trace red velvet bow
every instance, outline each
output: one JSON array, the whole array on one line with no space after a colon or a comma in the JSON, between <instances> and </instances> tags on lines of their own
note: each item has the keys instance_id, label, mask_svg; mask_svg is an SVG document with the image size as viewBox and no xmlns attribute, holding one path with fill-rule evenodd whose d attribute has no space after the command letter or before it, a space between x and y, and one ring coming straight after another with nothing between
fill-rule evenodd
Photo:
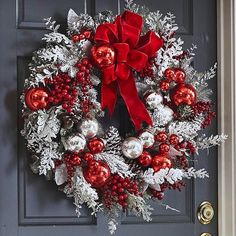
<instances>
[{"instance_id":1,"label":"red velvet bow","mask_svg":"<svg viewBox=\"0 0 236 236\"><path fill-rule=\"evenodd\" d=\"M106 23L98 26L95 36L95 42L99 45L108 45L114 48L115 52L115 63L101 68L103 74L101 99L102 109L108 108L111 116L113 113L117 97L117 88L119 88L120 93L125 102L132 121L137 129L139 129L143 121L152 126L152 120L144 105L138 95L132 70L140 72L146 66L148 59L155 56L157 51L162 47L163 41L152 31L148 31L145 35L140 36L143 24L143 20L141 16L129 11L125 11L122 15L118 15L114 23Z\"/></svg>"}]
</instances>

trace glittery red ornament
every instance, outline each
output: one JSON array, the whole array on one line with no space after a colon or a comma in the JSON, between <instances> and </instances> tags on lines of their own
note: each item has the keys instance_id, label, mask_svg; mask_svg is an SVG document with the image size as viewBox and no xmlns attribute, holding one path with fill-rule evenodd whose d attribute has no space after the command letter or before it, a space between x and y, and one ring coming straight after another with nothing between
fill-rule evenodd
<instances>
[{"instance_id":1,"label":"glittery red ornament","mask_svg":"<svg viewBox=\"0 0 236 236\"><path fill-rule=\"evenodd\" d=\"M92 153L88 152L83 155L83 159L88 162L93 161L94 156L93 155Z\"/></svg>"},{"instance_id":2,"label":"glittery red ornament","mask_svg":"<svg viewBox=\"0 0 236 236\"><path fill-rule=\"evenodd\" d=\"M164 77L165 77L167 81L172 82L170 81L175 81L177 83L183 83L185 81L186 75L184 71L180 68L167 68L164 73Z\"/></svg>"},{"instance_id":3,"label":"glittery red ornament","mask_svg":"<svg viewBox=\"0 0 236 236\"><path fill-rule=\"evenodd\" d=\"M78 34L76 34L72 36L72 41L75 43L79 41L80 41L80 35Z\"/></svg>"},{"instance_id":4,"label":"glittery red ornament","mask_svg":"<svg viewBox=\"0 0 236 236\"><path fill-rule=\"evenodd\" d=\"M91 161L93 162L89 162L87 167L83 172L84 177L88 183L89 183L93 186L91 187L100 188L106 184L111 174L110 168L108 166L105 162L101 161Z\"/></svg>"},{"instance_id":5,"label":"glittery red ornament","mask_svg":"<svg viewBox=\"0 0 236 236\"><path fill-rule=\"evenodd\" d=\"M164 92L168 90L169 90L170 86L170 83L166 80L161 80L160 83L160 89Z\"/></svg>"},{"instance_id":6,"label":"glittery red ornament","mask_svg":"<svg viewBox=\"0 0 236 236\"><path fill-rule=\"evenodd\" d=\"M115 61L115 53L114 48L108 45L105 45L101 46L93 46L91 50L91 54L94 61L98 66L102 68L103 67L111 65L113 65Z\"/></svg>"},{"instance_id":7,"label":"glittery red ornament","mask_svg":"<svg viewBox=\"0 0 236 236\"><path fill-rule=\"evenodd\" d=\"M192 85L188 84L186 84L182 83L174 87L170 93L171 102L177 106L182 105L180 104L192 105L196 103L196 91L194 87Z\"/></svg>"},{"instance_id":8,"label":"glittery red ornament","mask_svg":"<svg viewBox=\"0 0 236 236\"><path fill-rule=\"evenodd\" d=\"M178 83L183 83L185 80L186 76L185 72L181 69L180 68L176 68L175 71L175 82Z\"/></svg>"},{"instance_id":9,"label":"glittery red ornament","mask_svg":"<svg viewBox=\"0 0 236 236\"><path fill-rule=\"evenodd\" d=\"M30 109L35 111L36 110L42 109L47 107L48 105L48 95L49 97L47 90L44 88L32 88L28 90L25 95L25 102L26 104L29 108Z\"/></svg>"},{"instance_id":10,"label":"glittery red ornament","mask_svg":"<svg viewBox=\"0 0 236 236\"><path fill-rule=\"evenodd\" d=\"M92 154L102 153L100 152L102 152L104 148L104 144L102 140L98 138L93 138L95 139L90 140L87 145L88 145L88 147Z\"/></svg>"},{"instance_id":11,"label":"glittery red ornament","mask_svg":"<svg viewBox=\"0 0 236 236\"><path fill-rule=\"evenodd\" d=\"M179 137L175 134L171 134L169 140L170 144L175 145L177 145L179 142Z\"/></svg>"},{"instance_id":12,"label":"glittery red ornament","mask_svg":"<svg viewBox=\"0 0 236 236\"><path fill-rule=\"evenodd\" d=\"M158 142L165 142L166 141L168 137L166 132L165 131L162 131L158 132L155 136L155 140Z\"/></svg>"},{"instance_id":13,"label":"glittery red ornament","mask_svg":"<svg viewBox=\"0 0 236 236\"><path fill-rule=\"evenodd\" d=\"M146 167L150 165L151 165L152 161L152 158L149 152L145 151L139 156L138 160L141 166Z\"/></svg>"},{"instance_id":14,"label":"glittery red ornament","mask_svg":"<svg viewBox=\"0 0 236 236\"><path fill-rule=\"evenodd\" d=\"M165 154L158 154L154 156L152 160L152 167L154 170L154 172L156 172L162 169L169 168L173 167L172 166L172 163L169 157Z\"/></svg>"},{"instance_id":15,"label":"glittery red ornament","mask_svg":"<svg viewBox=\"0 0 236 236\"><path fill-rule=\"evenodd\" d=\"M170 146L166 143L161 143L159 146L159 150L161 153L165 153L169 152L170 148Z\"/></svg>"},{"instance_id":16,"label":"glittery red ornament","mask_svg":"<svg viewBox=\"0 0 236 236\"><path fill-rule=\"evenodd\" d=\"M164 72L164 77L170 82L174 80L175 74L174 68L167 68Z\"/></svg>"}]
</instances>

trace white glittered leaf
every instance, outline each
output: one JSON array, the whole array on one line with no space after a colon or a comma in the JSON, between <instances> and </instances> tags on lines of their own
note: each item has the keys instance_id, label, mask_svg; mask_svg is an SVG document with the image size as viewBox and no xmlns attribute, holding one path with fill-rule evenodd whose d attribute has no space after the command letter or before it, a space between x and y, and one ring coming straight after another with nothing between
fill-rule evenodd
<instances>
[{"instance_id":1,"label":"white glittered leaf","mask_svg":"<svg viewBox=\"0 0 236 236\"><path fill-rule=\"evenodd\" d=\"M56 168L55 175L55 181L57 185L61 185L66 182L67 178L67 175L66 166L67 165L63 164L61 165Z\"/></svg>"},{"instance_id":2,"label":"white glittered leaf","mask_svg":"<svg viewBox=\"0 0 236 236\"><path fill-rule=\"evenodd\" d=\"M68 27L69 29L73 29L74 23L76 23L79 19L78 15L73 11L75 10L70 9L68 13L67 21Z\"/></svg>"}]
</instances>

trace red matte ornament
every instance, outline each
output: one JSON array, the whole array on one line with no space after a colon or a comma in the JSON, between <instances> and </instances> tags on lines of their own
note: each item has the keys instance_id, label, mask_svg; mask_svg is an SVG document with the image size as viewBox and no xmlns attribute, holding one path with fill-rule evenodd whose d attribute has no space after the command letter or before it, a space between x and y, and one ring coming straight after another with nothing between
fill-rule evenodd
<instances>
[{"instance_id":1,"label":"red matte ornament","mask_svg":"<svg viewBox=\"0 0 236 236\"><path fill-rule=\"evenodd\" d=\"M44 88L32 88L28 90L25 95L25 102L29 109L36 111L37 110L45 108L48 106L48 95L49 97L47 90Z\"/></svg>"},{"instance_id":2,"label":"red matte ornament","mask_svg":"<svg viewBox=\"0 0 236 236\"><path fill-rule=\"evenodd\" d=\"M101 161L91 161L93 162L89 162L87 167L83 172L84 177L86 181L92 185L92 187L99 188L100 188L106 184L111 174L110 168L108 166L105 162Z\"/></svg>"},{"instance_id":3,"label":"red matte ornament","mask_svg":"<svg viewBox=\"0 0 236 236\"><path fill-rule=\"evenodd\" d=\"M172 88L174 89L170 92L170 96L172 103L173 103L177 106L182 105L180 104L192 105L196 103L196 91L195 89L192 85L188 84L182 83Z\"/></svg>"},{"instance_id":4,"label":"red matte ornament","mask_svg":"<svg viewBox=\"0 0 236 236\"><path fill-rule=\"evenodd\" d=\"M146 167L150 165L151 165L152 161L152 158L149 152L145 151L139 156L138 160L140 165L144 167Z\"/></svg>"},{"instance_id":5,"label":"red matte ornament","mask_svg":"<svg viewBox=\"0 0 236 236\"><path fill-rule=\"evenodd\" d=\"M101 101L102 109L108 108L110 115L113 113L116 102L118 90L123 98L129 112L132 121L138 130L141 126L142 122L146 122L147 124L152 125L152 120L145 106L139 98L133 74L133 70L140 72L146 67L149 59L155 56L157 52L163 45L163 40L156 35L154 31L148 31L145 35L141 36L143 24L143 18L137 14L126 10L122 15L117 16L114 23L105 23L98 26L94 38L95 42L99 47L104 46L114 48L115 52L115 61L113 65L111 59L104 61L107 63L99 62L94 47L92 50L92 57L100 66L103 76L101 94Z\"/></svg>"},{"instance_id":6,"label":"red matte ornament","mask_svg":"<svg viewBox=\"0 0 236 236\"><path fill-rule=\"evenodd\" d=\"M152 160L152 167L154 170L154 172L156 172L162 169L169 168L173 167L172 166L172 163L169 157L165 154L158 154L154 156Z\"/></svg>"},{"instance_id":7,"label":"red matte ornament","mask_svg":"<svg viewBox=\"0 0 236 236\"><path fill-rule=\"evenodd\" d=\"M94 154L101 153L104 149L105 146L104 145L103 141L99 138L95 138L91 140L90 140L87 145L88 145L88 147L92 154Z\"/></svg>"}]
</instances>

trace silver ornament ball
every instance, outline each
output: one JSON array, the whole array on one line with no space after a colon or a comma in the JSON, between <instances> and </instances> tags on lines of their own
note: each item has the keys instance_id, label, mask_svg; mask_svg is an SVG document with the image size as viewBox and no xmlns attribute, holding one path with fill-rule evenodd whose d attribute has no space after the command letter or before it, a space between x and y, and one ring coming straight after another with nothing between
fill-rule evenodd
<instances>
[{"instance_id":1,"label":"silver ornament ball","mask_svg":"<svg viewBox=\"0 0 236 236\"><path fill-rule=\"evenodd\" d=\"M86 137L84 138L88 138L88 139L92 138L96 136L98 132L98 124L97 120L93 119L87 119L83 120L80 126L81 133Z\"/></svg>"},{"instance_id":2,"label":"silver ornament ball","mask_svg":"<svg viewBox=\"0 0 236 236\"><path fill-rule=\"evenodd\" d=\"M163 99L162 95L155 92L148 92L145 99L146 100L146 104L152 109L154 109L158 107L158 105L162 103Z\"/></svg>"},{"instance_id":3,"label":"silver ornament ball","mask_svg":"<svg viewBox=\"0 0 236 236\"><path fill-rule=\"evenodd\" d=\"M141 141L137 138L133 137L128 137L130 138L125 139L122 145L122 151L123 155L130 159L133 159L137 158L142 154L143 150L143 146Z\"/></svg>"},{"instance_id":4,"label":"silver ornament ball","mask_svg":"<svg viewBox=\"0 0 236 236\"><path fill-rule=\"evenodd\" d=\"M151 133L147 131L142 132L139 136L139 138L142 143L144 148L148 148L152 147L155 141L154 139L154 135Z\"/></svg>"},{"instance_id":5,"label":"silver ornament ball","mask_svg":"<svg viewBox=\"0 0 236 236\"><path fill-rule=\"evenodd\" d=\"M82 151L85 147L86 143L86 141L85 137L81 134L72 134L61 138L62 143L66 151L67 150L73 152L78 152Z\"/></svg>"}]
</instances>

